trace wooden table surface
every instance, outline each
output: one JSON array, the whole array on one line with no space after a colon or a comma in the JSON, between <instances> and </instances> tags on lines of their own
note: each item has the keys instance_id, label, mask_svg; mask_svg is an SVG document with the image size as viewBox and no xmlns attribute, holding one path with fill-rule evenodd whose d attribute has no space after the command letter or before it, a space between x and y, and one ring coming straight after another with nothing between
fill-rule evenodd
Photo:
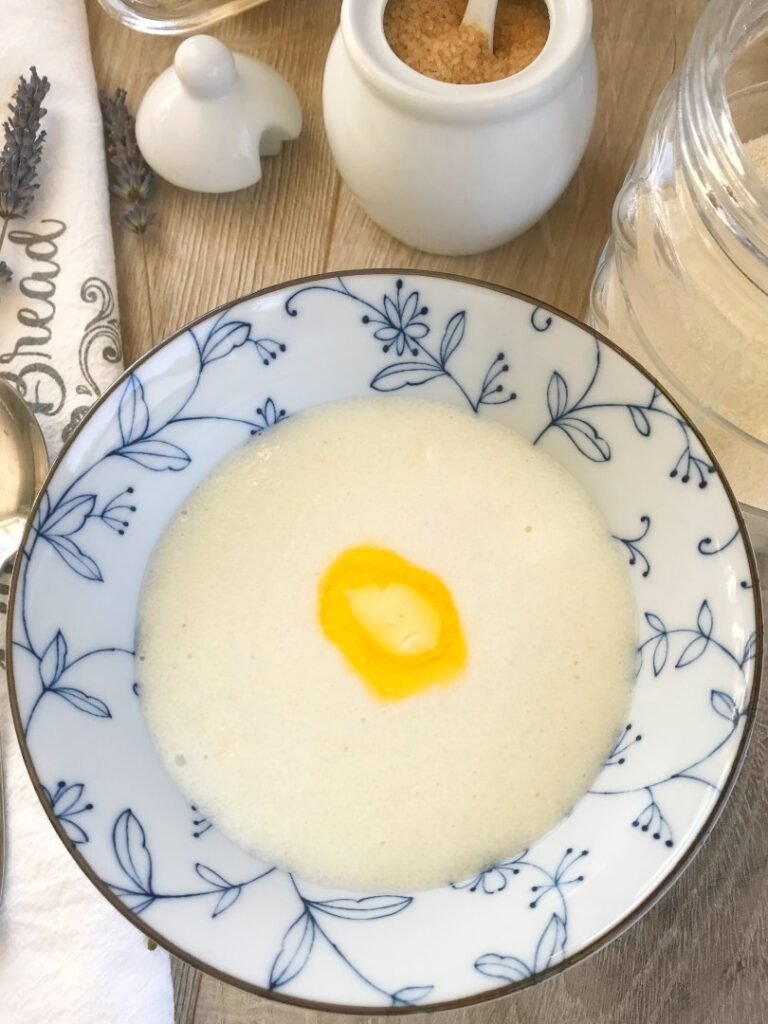
<instances>
[{"instance_id":1,"label":"wooden table surface","mask_svg":"<svg viewBox=\"0 0 768 1024\"><path fill-rule=\"evenodd\" d=\"M303 135L267 164L260 185L225 197L200 196L161 184L157 201L158 225L147 238L155 335L150 331L139 240L115 226L124 351L128 362L188 320L229 299L271 283L328 270L389 266L438 269L506 285L533 294L578 317L585 309L592 272L609 227L612 200L637 147L655 99L679 61L704 0L594 0L601 94L596 127L582 167L555 209L522 238L489 254L466 258L440 258L419 253L396 242L367 220L337 176L324 135L320 102L322 67L338 18L339 0L272 0L268 4L222 24L214 31L231 46L274 64L295 86L306 114ZM759 1024L768 1019L768 701L764 700L742 777L717 826L692 867L665 898L621 938L580 965L547 982L501 1001L443 1015L445 1024L739 1024ZM92 0L87 0L97 80L105 88L126 87L133 110L152 78L171 62L175 41L135 34L111 21ZM174 964L179 1024L312 1023L322 1015L265 1001Z\"/></svg>"}]
</instances>

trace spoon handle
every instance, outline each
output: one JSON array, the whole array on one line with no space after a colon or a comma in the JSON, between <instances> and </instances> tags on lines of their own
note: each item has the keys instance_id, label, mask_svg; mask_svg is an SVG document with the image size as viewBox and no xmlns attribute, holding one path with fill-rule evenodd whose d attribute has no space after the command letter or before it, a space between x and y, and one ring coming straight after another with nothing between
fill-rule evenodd
<instances>
[{"instance_id":1,"label":"spoon handle","mask_svg":"<svg viewBox=\"0 0 768 1024\"><path fill-rule=\"evenodd\" d=\"M462 25L474 25L484 30L488 38L488 50L493 50L494 31L497 5L498 0L468 0L462 21Z\"/></svg>"}]
</instances>

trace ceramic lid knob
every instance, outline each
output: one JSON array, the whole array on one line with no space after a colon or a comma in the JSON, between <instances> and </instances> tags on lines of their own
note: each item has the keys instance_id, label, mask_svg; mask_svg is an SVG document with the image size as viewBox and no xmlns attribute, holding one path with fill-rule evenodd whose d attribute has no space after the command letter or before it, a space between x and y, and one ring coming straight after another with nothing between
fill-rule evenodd
<instances>
[{"instance_id":1,"label":"ceramic lid knob","mask_svg":"<svg viewBox=\"0 0 768 1024\"><path fill-rule=\"evenodd\" d=\"M186 40L178 47L174 60L174 68L179 79L193 95L202 98L217 98L229 93L238 78L233 54L222 42L210 36L197 36Z\"/></svg>"},{"instance_id":2,"label":"ceramic lid knob","mask_svg":"<svg viewBox=\"0 0 768 1024\"><path fill-rule=\"evenodd\" d=\"M226 192L244 188L261 180L261 157L278 154L283 142L298 137L302 124L301 108L292 87L269 65L240 53L233 53L220 40L202 35L185 40L177 49L173 66L162 73L148 89L137 111L136 128L137 142L147 163L162 177L180 187L203 192Z\"/></svg>"}]
</instances>

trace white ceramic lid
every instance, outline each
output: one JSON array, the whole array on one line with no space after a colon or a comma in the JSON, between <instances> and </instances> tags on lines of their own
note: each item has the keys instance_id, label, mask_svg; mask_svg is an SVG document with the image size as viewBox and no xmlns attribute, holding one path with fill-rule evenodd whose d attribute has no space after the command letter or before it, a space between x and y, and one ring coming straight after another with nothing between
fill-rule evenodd
<instances>
[{"instance_id":1,"label":"white ceramic lid","mask_svg":"<svg viewBox=\"0 0 768 1024\"><path fill-rule=\"evenodd\" d=\"M165 70L149 87L139 107L136 122L137 143L146 160L159 175L177 186L200 192L229 192L257 183L261 177L261 157L278 154L283 142L298 137L303 119L298 98L289 84L269 65L248 56L230 51L220 40L202 34L185 40L177 49L173 66Z\"/></svg>"}]
</instances>

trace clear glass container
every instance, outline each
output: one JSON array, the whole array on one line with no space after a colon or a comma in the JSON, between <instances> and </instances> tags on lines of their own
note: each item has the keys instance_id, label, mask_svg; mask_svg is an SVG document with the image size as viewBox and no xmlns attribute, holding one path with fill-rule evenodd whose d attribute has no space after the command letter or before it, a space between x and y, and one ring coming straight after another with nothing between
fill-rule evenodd
<instances>
[{"instance_id":1,"label":"clear glass container","mask_svg":"<svg viewBox=\"0 0 768 1024\"><path fill-rule=\"evenodd\" d=\"M127 26L146 33L171 35L203 30L218 21L264 2L266 0L97 0L108 13Z\"/></svg>"},{"instance_id":2,"label":"clear glass container","mask_svg":"<svg viewBox=\"0 0 768 1024\"><path fill-rule=\"evenodd\" d=\"M695 30L681 69L665 88L648 125L642 147L614 204L612 236L603 254L591 289L592 323L646 365L676 396L711 444L744 509L756 547L768 551L768 184L747 154L744 143L768 132L768 0L710 0ZM703 483L692 472L689 487Z\"/></svg>"}]
</instances>

